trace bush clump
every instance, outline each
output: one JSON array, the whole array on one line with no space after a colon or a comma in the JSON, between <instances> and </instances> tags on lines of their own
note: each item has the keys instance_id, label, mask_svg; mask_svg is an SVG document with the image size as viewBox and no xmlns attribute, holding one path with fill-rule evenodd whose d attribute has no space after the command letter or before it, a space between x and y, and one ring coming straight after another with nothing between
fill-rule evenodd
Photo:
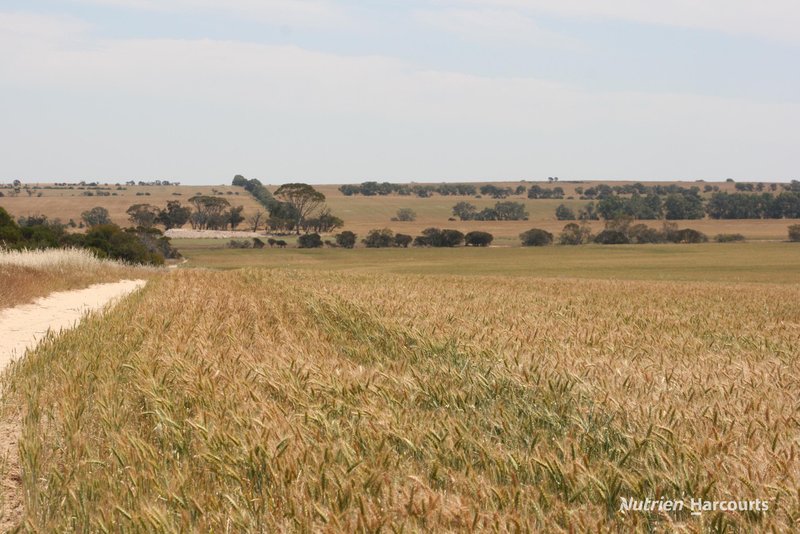
<instances>
[{"instance_id":1,"label":"bush clump","mask_svg":"<svg viewBox=\"0 0 800 534\"><path fill-rule=\"evenodd\" d=\"M638 244L652 244L663 243L665 240L664 234L656 229L643 224L637 224L630 227L628 231L628 235L630 242Z\"/></svg>"},{"instance_id":2,"label":"bush clump","mask_svg":"<svg viewBox=\"0 0 800 534\"><path fill-rule=\"evenodd\" d=\"M350 231L343 231L335 236L335 241L338 246L343 248L352 249L355 245L357 241L357 235Z\"/></svg>"},{"instance_id":3,"label":"bush clump","mask_svg":"<svg viewBox=\"0 0 800 534\"><path fill-rule=\"evenodd\" d=\"M362 241L367 248L388 248L394 246L395 242L395 237L394 233L391 229L386 228L382 229L372 229Z\"/></svg>"},{"instance_id":4,"label":"bush clump","mask_svg":"<svg viewBox=\"0 0 800 534\"><path fill-rule=\"evenodd\" d=\"M491 233L480 231L473 231L466 234L464 238L466 246L485 247L489 246L493 241L493 236Z\"/></svg>"},{"instance_id":5,"label":"bush clump","mask_svg":"<svg viewBox=\"0 0 800 534\"><path fill-rule=\"evenodd\" d=\"M745 240L745 236L736 232L735 234L719 234L714 237L715 241L719 243L739 242Z\"/></svg>"},{"instance_id":6,"label":"bush clump","mask_svg":"<svg viewBox=\"0 0 800 534\"><path fill-rule=\"evenodd\" d=\"M298 248L310 249L311 248L319 248L323 246L323 242L320 235L316 233L311 233L302 235L298 239Z\"/></svg>"},{"instance_id":7,"label":"bush clump","mask_svg":"<svg viewBox=\"0 0 800 534\"><path fill-rule=\"evenodd\" d=\"M542 229L534 228L520 234L520 238L523 246L546 246L552 244L554 238L553 234Z\"/></svg>"},{"instance_id":8,"label":"bush clump","mask_svg":"<svg viewBox=\"0 0 800 534\"><path fill-rule=\"evenodd\" d=\"M630 240L626 233L620 230L610 229L605 229L598 234L594 239L595 243L606 245L625 244L629 244Z\"/></svg>"},{"instance_id":9,"label":"bush clump","mask_svg":"<svg viewBox=\"0 0 800 534\"><path fill-rule=\"evenodd\" d=\"M455 247L460 245L464 242L465 236L460 231L449 229L428 228L423 231L421 236L417 236L414 240L414 246L427 247Z\"/></svg>"},{"instance_id":10,"label":"bush clump","mask_svg":"<svg viewBox=\"0 0 800 534\"><path fill-rule=\"evenodd\" d=\"M788 232L789 240L793 242L800 242L800 224L796 224L788 227Z\"/></svg>"},{"instance_id":11,"label":"bush clump","mask_svg":"<svg viewBox=\"0 0 800 534\"><path fill-rule=\"evenodd\" d=\"M238 249L246 249L251 248L252 244L249 240L241 240L231 239L226 245L227 248Z\"/></svg>"},{"instance_id":12,"label":"bush clump","mask_svg":"<svg viewBox=\"0 0 800 534\"><path fill-rule=\"evenodd\" d=\"M394 236L394 246L401 248L407 248L413 241L413 236L399 233Z\"/></svg>"},{"instance_id":13,"label":"bush clump","mask_svg":"<svg viewBox=\"0 0 800 534\"><path fill-rule=\"evenodd\" d=\"M587 224L579 225L576 223L567 223L559 236L559 243L562 245L579 245L588 243L592 241L591 229Z\"/></svg>"},{"instance_id":14,"label":"bush clump","mask_svg":"<svg viewBox=\"0 0 800 534\"><path fill-rule=\"evenodd\" d=\"M70 234L65 231L65 226L56 219L48 220L46 216L29 216L21 220L22 226L18 225L3 208L0 208L0 247L12 249L82 248L91 250L100 259L111 259L140 264L163 265L166 258L176 258L180 255L171 245L169 240L158 229L130 228L125 230L114 224L96 224L90 228L86 234Z\"/></svg>"}]
</instances>

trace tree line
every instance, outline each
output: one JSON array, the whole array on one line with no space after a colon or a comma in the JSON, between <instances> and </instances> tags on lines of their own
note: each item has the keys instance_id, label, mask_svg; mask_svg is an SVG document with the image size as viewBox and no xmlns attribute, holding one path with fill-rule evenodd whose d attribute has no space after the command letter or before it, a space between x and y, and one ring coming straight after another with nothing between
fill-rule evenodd
<instances>
[{"instance_id":1,"label":"tree line","mask_svg":"<svg viewBox=\"0 0 800 534\"><path fill-rule=\"evenodd\" d=\"M654 193L643 195L636 193L629 197L610 196L596 202L590 202L575 211L564 204L559 205L554 212L558 220L610 220L622 217L627 217L643 220L656 220L660 219L673 220L702 219L707 216L713 219L765 219L800 218L800 192L785 191L776 195L768 192L759 194L716 192L708 200L704 200L695 188L678 193L671 193L664 199Z\"/></svg>"},{"instance_id":2,"label":"tree line","mask_svg":"<svg viewBox=\"0 0 800 534\"><path fill-rule=\"evenodd\" d=\"M85 211L88 221L92 223L86 233L68 233L65 226L57 219L50 220L44 215L24 217L15 222L5 209L0 208L0 248L11 249L83 248L91 250L97 257L119 260L134 263L158 265L164 264L166 258L176 258L180 255L171 245L169 240L158 229L136 228L122 228L109 222L107 218L95 217L100 212Z\"/></svg>"},{"instance_id":3,"label":"tree line","mask_svg":"<svg viewBox=\"0 0 800 534\"><path fill-rule=\"evenodd\" d=\"M247 179L240 175L236 175L233 180L232 185L242 187L252 195L266 211L267 215L262 212L254 214L251 219L255 232L262 223L269 230L276 233L282 232L311 233L328 233L342 226L344 221L332 213L325 203L327 197L312 186L302 183L292 183L281 185L273 194L257 179Z\"/></svg>"}]
</instances>

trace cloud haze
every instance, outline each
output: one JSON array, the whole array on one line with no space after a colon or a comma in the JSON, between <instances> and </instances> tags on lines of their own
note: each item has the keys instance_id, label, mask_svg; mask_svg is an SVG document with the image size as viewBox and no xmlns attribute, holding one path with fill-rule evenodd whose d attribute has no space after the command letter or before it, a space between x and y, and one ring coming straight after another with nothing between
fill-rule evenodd
<instances>
[{"instance_id":1,"label":"cloud haze","mask_svg":"<svg viewBox=\"0 0 800 534\"><path fill-rule=\"evenodd\" d=\"M565 179L692 179L757 178L785 180L795 177L794 154L800 109L798 101L664 90L646 91L621 87L603 88L528 72L490 73L449 64L435 65L398 54L334 50L322 45L215 37L114 35L72 13L17 12L0 12L0 86L4 123L0 131L1 179L97 179L163 177L195 183L222 183L238 172L270 181L352 182L368 179L421 180L538 179L555 174ZM627 5L627 19L648 22L638 2L609 2L604 9L579 9L580 2L477 1L423 4L406 12L407 22L433 42L458 46L465 38L477 46L489 41L538 54L582 53L591 44L538 24L542 12L557 12L559 16L615 17ZM365 14L331 2L254 2L240 0L227 4L238 13L271 11L308 28L347 19L351 29L363 27ZM151 12L186 9L189 1L92 0L104 8ZM689 3L673 1L648 16L664 11L661 23L681 25ZM201 8L224 11L222 2L201 1ZM725 18L726 31L735 31L738 17ZM714 29L699 13L693 22ZM523 7L526 13L518 18L510 14Z\"/></svg>"}]
</instances>

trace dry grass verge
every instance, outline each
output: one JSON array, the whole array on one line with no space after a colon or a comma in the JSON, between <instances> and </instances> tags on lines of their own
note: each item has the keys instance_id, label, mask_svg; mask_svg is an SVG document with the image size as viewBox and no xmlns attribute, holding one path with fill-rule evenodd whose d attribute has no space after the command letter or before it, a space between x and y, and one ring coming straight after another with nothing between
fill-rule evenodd
<instances>
[{"instance_id":1,"label":"dry grass verge","mask_svg":"<svg viewBox=\"0 0 800 534\"><path fill-rule=\"evenodd\" d=\"M95 283L110 282L128 278L149 278L160 271L154 268L126 265L117 261L99 260L87 250L73 249L54 249L30 251L9 251L0 249L0 309L6 308L29 302L36 298L57 291L88 287Z\"/></svg>"},{"instance_id":2,"label":"dry grass verge","mask_svg":"<svg viewBox=\"0 0 800 534\"><path fill-rule=\"evenodd\" d=\"M25 527L36 531L375 531L382 528L398 531L541 531L793 529L800 514L798 435L800 384L800 289L795 286L701 284L334 274L249 270L231 273L178 271L158 280L111 312L41 346L5 376L10 394L26 408L20 446L26 506ZM772 505L768 514L618 514L620 497L768 498Z\"/></svg>"}]
</instances>

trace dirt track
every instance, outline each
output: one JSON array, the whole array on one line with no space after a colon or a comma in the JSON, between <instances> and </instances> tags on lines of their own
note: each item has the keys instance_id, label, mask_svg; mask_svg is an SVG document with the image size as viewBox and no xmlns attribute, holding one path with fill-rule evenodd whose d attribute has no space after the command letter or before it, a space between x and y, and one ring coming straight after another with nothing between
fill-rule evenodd
<instances>
[{"instance_id":1,"label":"dirt track","mask_svg":"<svg viewBox=\"0 0 800 534\"><path fill-rule=\"evenodd\" d=\"M27 348L32 348L50 331L58 332L62 329L73 327L87 312L101 309L113 300L123 296L143 286L146 282L142 280L127 280L113 283L97 284L81 290L58 292L39 299L32 303L0 311L0 367L1 371L13 358L22 356Z\"/></svg>"}]
</instances>

